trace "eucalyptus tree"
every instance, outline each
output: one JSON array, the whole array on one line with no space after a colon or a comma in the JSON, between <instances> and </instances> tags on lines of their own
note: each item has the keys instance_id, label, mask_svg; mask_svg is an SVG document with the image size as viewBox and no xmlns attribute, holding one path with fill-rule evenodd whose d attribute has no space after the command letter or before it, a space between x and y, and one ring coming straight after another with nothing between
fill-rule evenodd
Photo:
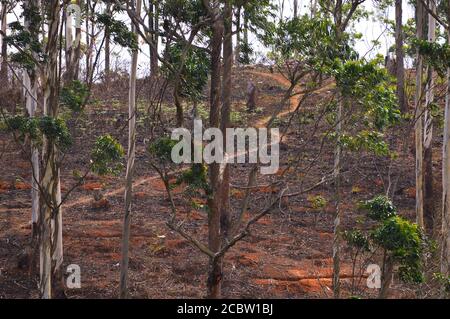
<instances>
[{"instance_id":1,"label":"eucalyptus tree","mask_svg":"<svg viewBox=\"0 0 450 319\"><path fill-rule=\"evenodd\" d=\"M423 119L424 121L423 92L424 94L423 85L423 57L419 50L417 50L416 59L416 63L415 102L415 153L416 163L415 167L416 183L416 222L420 227L424 228L424 191L423 187L424 169L423 153L424 145L424 126ZM418 1L416 8L416 37L419 41L424 40L424 22L425 12L424 7L421 1Z\"/></svg>"},{"instance_id":2,"label":"eucalyptus tree","mask_svg":"<svg viewBox=\"0 0 450 319\"><path fill-rule=\"evenodd\" d=\"M342 154L340 135L341 137L343 119L342 118L344 103L344 98L339 98L336 113L336 138L337 138L335 150L334 163L335 189L335 204L333 250L333 290L335 298L339 298L340 294L340 263L341 221L340 177L341 165L341 152ZM319 2L320 9L325 16L330 16L333 21L335 33L336 46L344 48L343 44L346 36L346 30L355 18L359 14L358 10L365 0L343 0L331 1L325 0Z\"/></svg>"},{"instance_id":3,"label":"eucalyptus tree","mask_svg":"<svg viewBox=\"0 0 450 319\"><path fill-rule=\"evenodd\" d=\"M136 90L137 68L138 55L139 53L137 46L134 46L132 53L132 57L130 75L129 98L128 141L128 145L127 162L125 192L124 205L124 219L122 243L122 252L119 294L120 298L127 298L127 293L128 270L129 256L129 242L131 221L132 199L133 175L134 175L136 146L136 115L137 111L136 104ZM132 6L132 7L137 17L141 17L142 0L134 0ZM137 40L138 39L138 35L136 31L136 27L132 24L132 32Z\"/></svg>"},{"instance_id":4,"label":"eucalyptus tree","mask_svg":"<svg viewBox=\"0 0 450 319\"><path fill-rule=\"evenodd\" d=\"M435 214L433 193L433 158L432 154L433 150L432 144L433 136L433 116L432 112L434 108L435 73L432 65L428 64L426 68L425 107L424 114L424 225L423 225L426 232L431 235L433 232L434 220ZM436 14L436 5L432 0L430 3L430 9L432 12L428 14L427 35L427 42L432 45L436 40L436 20L432 14Z\"/></svg>"},{"instance_id":5,"label":"eucalyptus tree","mask_svg":"<svg viewBox=\"0 0 450 319\"><path fill-rule=\"evenodd\" d=\"M395 0L395 41L396 63L397 94L398 102L403 113L408 113L408 102L406 98L405 83L404 57L403 32L403 0Z\"/></svg>"}]
</instances>

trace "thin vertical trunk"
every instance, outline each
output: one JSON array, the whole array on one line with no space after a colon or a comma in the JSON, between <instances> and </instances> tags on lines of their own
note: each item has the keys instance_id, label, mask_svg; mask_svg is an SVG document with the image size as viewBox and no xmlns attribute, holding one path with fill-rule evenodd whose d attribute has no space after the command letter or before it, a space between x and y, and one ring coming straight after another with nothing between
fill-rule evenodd
<instances>
[{"instance_id":1,"label":"thin vertical trunk","mask_svg":"<svg viewBox=\"0 0 450 319\"><path fill-rule=\"evenodd\" d=\"M222 98L223 102L221 114L221 128L224 138L223 145L227 145L227 139L226 129L230 127L231 98L232 90L232 76L233 54L232 29L233 12L231 0L229 0L225 3L224 18L224 31L223 54L223 81ZM221 189L221 230L224 238L228 238L228 234L229 226L231 221L230 210L230 167L227 163L223 163L223 179Z\"/></svg>"},{"instance_id":2,"label":"thin vertical trunk","mask_svg":"<svg viewBox=\"0 0 450 319\"><path fill-rule=\"evenodd\" d=\"M38 146L32 140L31 145L31 161L32 165L31 178L31 183L32 187L31 192L31 216L32 238L31 242L32 248L36 246L37 235L38 231L37 227L39 216L39 182L40 176L39 153ZM24 72L24 81L26 105L26 109L30 118L34 118L37 107L37 92L38 80L37 69ZM35 25L27 19L25 19L25 28L29 31L31 36L36 40L38 40L39 25ZM32 0L27 3L29 9L39 11L39 5L36 0ZM33 254L30 258L30 264L33 269L34 259ZM32 253L34 254L34 249L32 249Z\"/></svg>"},{"instance_id":3,"label":"thin vertical trunk","mask_svg":"<svg viewBox=\"0 0 450 319\"><path fill-rule=\"evenodd\" d=\"M81 21L77 11L72 11L73 6L69 5L65 11L66 23L66 47L65 52L66 68L66 72L64 76L66 83L74 80L78 79L79 70L79 63L81 52ZM75 19L75 39L73 36L73 22ZM78 0L74 3L79 6L80 4L80 0Z\"/></svg>"},{"instance_id":4,"label":"thin vertical trunk","mask_svg":"<svg viewBox=\"0 0 450 319\"><path fill-rule=\"evenodd\" d=\"M335 194L335 211L334 216L333 239L332 258L333 256L333 274L332 283L334 296L336 299L340 297L340 214L340 180L341 158L341 151L340 137L342 133L342 119L343 103L342 99L338 102L338 106L336 120L336 128L337 140L335 150L334 166Z\"/></svg>"},{"instance_id":5,"label":"thin vertical trunk","mask_svg":"<svg viewBox=\"0 0 450 319\"><path fill-rule=\"evenodd\" d=\"M408 104L406 100L405 93L405 81L404 60L403 37L402 14L402 0L395 0L395 17L396 27L395 31L396 53L396 61L397 63L396 68L397 90L397 96L400 110L404 113L408 113Z\"/></svg>"},{"instance_id":6,"label":"thin vertical trunk","mask_svg":"<svg viewBox=\"0 0 450 319\"><path fill-rule=\"evenodd\" d=\"M236 13L236 37L235 56L235 63L239 65L240 55L241 35L241 6L239 6Z\"/></svg>"},{"instance_id":7,"label":"thin vertical trunk","mask_svg":"<svg viewBox=\"0 0 450 319\"><path fill-rule=\"evenodd\" d=\"M248 25L249 21L248 20L248 13L244 11L244 17L243 36L243 42L245 50L243 59L245 62L246 64L249 60L249 56L248 52L249 44Z\"/></svg>"},{"instance_id":8,"label":"thin vertical trunk","mask_svg":"<svg viewBox=\"0 0 450 319\"><path fill-rule=\"evenodd\" d=\"M1 50L0 65L0 82L2 86L8 86L8 79L7 56L7 43L3 40L3 36L0 35ZM7 4L3 2L1 13L1 29L4 34L6 34L7 30Z\"/></svg>"},{"instance_id":9,"label":"thin vertical trunk","mask_svg":"<svg viewBox=\"0 0 450 319\"><path fill-rule=\"evenodd\" d=\"M423 229L424 227L423 193L423 175L424 171L423 166L423 126L424 115L423 117L424 110L422 101L423 85L422 81L423 71L423 59L420 53L417 51L416 64L416 74L415 109L416 118L415 127L416 168L415 166L416 180L416 220L418 225ZM422 3L417 1L416 17L417 33L416 35L418 39L423 39L423 27L424 9Z\"/></svg>"},{"instance_id":10,"label":"thin vertical trunk","mask_svg":"<svg viewBox=\"0 0 450 319\"><path fill-rule=\"evenodd\" d=\"M45 168L41 184L43 189L41 196L41 206L39 219L40 227L40 286L42 298L52 298L52 275L59 266L59 260L52 263L53 257L58 246L52 241L55 237L53 231L63 226L59 222L55 223L60 218L60 214L58 196L59 170L57 162L57 149L54 141L48 140L44 134L44 146L43 153ZM59 100L58 95L59 89L58 66L58 52L60 16L60 5L59 1L53 1L49 9L51 14L46 51L48 59L45 69L44 94L44 115L52 117L57 117L58 113ZM52 220L58 227L52 228Z\"/></svg>"},{"instance_id":11,"label":"thin vertical trunk","mask_svg":"<svg viewBox=\"0 0 450 319\"><path fill-rule=\"evenodd\" d=\"M149 46L150 52L150 59L151 75L157 75L159 70L158 61L158 47L159 37L157 33L159 21L159 11L158 4L153 2L153 0L150 0L149 9L150 13L148 18L149 20L149 29L155 33L150 34L151 42Z\"/></svg>"},{"instance_id":12,"label":"thin vertical trunk","mask_svg":"<svg viewBox=\"0 0 450 319\"><path fill-rule=\"evenodd\" d=\"M213 9L213 17L211 47L211 77L210 108L210 127L219 127L220 122L221 82L221 65L222 39L224 30L223 21L220 15L219 4L216 0L212 3ZM211 192L208 199L209 214L208 219L208 241L209 249L214 252L220 251L222 242L221 237L220 195L221 178L220 175L220 164L213 162L210 166L209 173L211 188ZM221 293L222 267L222 262L221 258L210 258L210 266L207 284L208 298L221 298Z\"/></svg>"},{"instance_id":13,"label":"thin vertical trunk","mask_svg":"<svg viewBox=\"0 0 450 319\"><path fill-rule=\"evenodd\" d=\"M294 0L293 3L293 10L294 18L298 18L298 0Z\"/></svg>"},{"instance_id":14,"label":"thin vertical trunk","mask_svg":"<svg viewBox=\"0 0 450 319\"><path fill-rule=\"evenodd\" d=\"M443 154L442 176L443 192L442 225L441 259L441 273L445 276L450 276L450 67L447 70L447 87L445 107L444 129ZM450 0L447 3L447 21L450 21ZM447 43L450 43L450 30L447 30ZM445 287L442 288L442 297L445 297Z\"/></svg>"},{"instance_id":15,"label":"thin vertical trunk","mask_svg":"<svg viewBox=\"0 0 450 319\"><path fill-rule=\"evenodd\" d=\"M430 108L432 103L434 102L434 71L432 66L427 66L427 76L428 80L426 90L426 96L424 120L424 224L426 232L431 236L433 232L434 218L433 181L432 145L433 133L433 120ZM435 42L436 25L436 21L432 14L428 14L428 41L431 43ZM436 12L436 8L434 2L430 1L430 9L434 12Z\"/></svg>"},{"instance_id":16,"label":"thin vertical trunk","mask_svg":"<svg viewBox=\"0 0 450 319\"><path fill-rule=\"evenodd\" d=\"M125 190L125 207L122 243L122 261L121 263L119 297L122 299L127 298L128 286L129 243L131 220L132 188L135 160L136 132L136 84L137 70L138 50L133 50L132 55L129 96L129 125L128 148L128 153ZM136 15L140 18L141 10L142 0L135 0L135 4ZM134 25L132 25L132 31L137 38L138 36L136 29Z\"/></svg>"},{"instance_id":17,"label":"thin vertical trunk","mask_svg":"<svg viewBox=\"0 0 450 319\"><path fill-rule=\"evenodd\" d=\"M336 134L337 138L334 157L334 167L333 171L335 186L335 211L334 216L333 239L332 253L333 263L333 275L332 282L334 298L340 298L340 245L341 241L340 224L341 211L340 202L341 201L340 194L340 182L341 160L342 151L341 146L342 123L343 119L342 117L344 102L342 94L338 94L338 99L336 119ZM336 26L337 33L336 36L337 43L341 42L343 30L342 29L342 8L343 4L342 0L337 0L334 15L334 22Z\"/></svg>"},{"instance_id":18,"label":"thin vertical trunk","mask_svg":"<svg viewBox=\"0 0 450 319\"><path fill-rule=\"evenodd\" d=\"M317 8L318 0L311 0L311 17L315 17L317 13Z\"/></svg>"},{"instance_id":19,"label":"thin vertical trunk","mask_svg":"<svg viewBox=\"0 0 450 319\"><path fill-rule=\"evenodd\" d=\"M388 296L389 289L392 282L393 275L394 265L392 258L388 256L387 258L385 255L385 261L383 266L381 282L381 288L379 292L378 298L381 299L386 299Z\"/></svg>"},{"instance_id":20,"label":"thin vertical trunk","mask_svg":"<svg viewBox=\"0 0 450 319\"><path fill-rule=\"evenodd\" d=\"M85 81L87 82L89 81L90 65L90 39L89 30L90 10L90 1L88 0L86 2L86 14L85 27L86 33L85 31L86 51L86 70Z\"/></svg>"},{"instance_id":21,"label":"thin vertical trunk","mask_svg":"<svg viewBox=\"0 0 450 319\"><path fill-rule=\"evenodd\" d=\"M106 82L109 83L110 69L111 71L110 62L111 53L110 50L110 41L111 43L110 36L110 31L109 26L106 26L105 29L105 65L104 74ZM106 14L110 15L111 13L111 4L109 3L108 2L106 10Z\"/></svg>"}]
</instances>

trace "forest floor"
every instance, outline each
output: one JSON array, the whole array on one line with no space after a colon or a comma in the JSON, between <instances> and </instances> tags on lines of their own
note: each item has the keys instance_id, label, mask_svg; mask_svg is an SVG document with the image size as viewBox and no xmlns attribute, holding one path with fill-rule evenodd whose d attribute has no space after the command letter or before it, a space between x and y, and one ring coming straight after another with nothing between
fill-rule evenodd
<instances>
[{"instance_id":1,"label":"forest floor","mask_svg":"<svg viewBox=\"0 0 450 319\"><path fill-rule=\"evenodd\" d=\"M332 183L327 182L307 193L290 198L253 226L250 234L230 250L224 262L223 295L228 298L331 298L332 254L334 198ZM166 226L170 209L163 183L148 164L149 156L146 150L147 133L142 120L138 122L138 140L131 233L129 284L130 294L132 298L200 298L205 296L208 259L187 241ZM123 175L116 177L100 177L90 174L84 184L73 192L63 207L64 269L72 263L81 267L81 289L67 289L68 298L116 298L118 293L121 246L124 188ZM38 298L37 277L30 278L21 258L30 240L30 164L8 135L1 133L0 140L4 149L1 159L0 178L0 298ZM364 213L357 208L359 202L385 192L389 174L398 179L395 201L402 215L414 219L414 152L407 150L394 166L394 173L389 169L390 159L379 159L368 153L346 154L342 177L342 229L369 228L371 224L363 220ZM333 168L333 148L331 143L321 143L327 124L316 120L315 106L325 99L333 85L329 84L306 101L292 127L287 132L281 146L281 173L293 157L303 159L297 170L288 169L287 173L293 193L302 185L314 185ZM127 115L126 88L121 92L111 91L106 99L100 98L89 106L80 120L71 125L74 144L67 154L61 173L63 194L77 183L77 171L82 172L88 161L90 149L98 135L109 133L118 138L126 149L127 126L122 124ZM234 69L233 94L233 121L240 127L263 126L278 107L289 82L280 75L263 68ZM344 247L342 254L341 276L343 284L343 295L376 296L376 291L367 288L364 272L367 264L377 260L369 260L357 265L354 276L348 248ZM180 218L186 220L186 229L205 243L207 236L207 212L186 206L180 213ZM251 113L245 111L247 80L252 80L258 88L257 112ZM257 212L259 205L273 189L261 186L254 192L246 218ZM415 291L394 279L391 297L414 298ZM232 185L245 185L249 165L232 167ZM280 126L286 125L286 120L299 101L298 95L281 112ZM317 194L328 200L324 209L314 209L309 199ZM243 191L238 188L232 190L233 204L243 197ZM441 156L436 152L435 170L438 174ZM183 185L174 190L177 198L182 195ZM100 192L103 197L100 201L94 199L94 194ZM305 168L309 162L315 162L310 169ZM435 142L437 151L440 142L438 137ZM404 145L395 145L399 150Z\"/></svg>"}]
</instances>

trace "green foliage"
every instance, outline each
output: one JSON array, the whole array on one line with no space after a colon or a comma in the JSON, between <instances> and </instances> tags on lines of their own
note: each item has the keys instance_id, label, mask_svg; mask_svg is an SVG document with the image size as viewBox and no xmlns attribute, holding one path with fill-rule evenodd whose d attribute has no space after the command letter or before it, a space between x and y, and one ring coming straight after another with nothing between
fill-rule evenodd
<instances>
[{"instance_id":1,"label":"green foliage","mask_svg":"<svg viewBox=\"0 0 450 319\"><path fill-rule=\"evenodd\" d=\"M166 0L164 5L162 8L162 13L163 17L172 18L178 21L191 24L197 24L201 18L207 15L206 9L204 8L202 0Z\"/></svg>"},{"instance_id":2,"label":"green foliage","mask_svg":"<svg viewBox=\"0 0 450 319\"><path fill-rule=\"evenodd\" d=\"M310 203L313 209L322 209L327 205L327 201L324 197L320 195L316 195L316 196L309 197L308 200Z\"/></svg>"},{"instance_id":3,"label":"green foliage","mask_svg":"<svg viewBox=\"0 0 450 319\"><path fill-rule=\"evenodd\" d=\"M75 112L80 112L83 108L89 93L89 90L86 84L78 80L75 80L70 83L62 88L60 94L60 101L62 105L70 109Z\"/></svg>"},{"instance_id":4,"label":"green foliage","mask_svg":"<svg viewBox=\"0 0 450 319\"><path fill-rule=\"evenodd\" d=\"M436 273L434 274L433 275L434 279L436 279L443 287L446 293L450 294L450 276L440 273Z\"/></svg>"},{"instance_id":5,"label":"green foliage","mask_svg":"<svg viewBox=\"0 0 450 319\"><path fill-rule=\"evenodd\" d=\"M422 256L424 245L424 240L421 232L417 224L414 224L406 220L399 216L394 216L383 221L383 222L379 227L375 229L372 235L374 242L383 248L399 265L399 272L401 280L408 282L419 283L423 281L422 266Z\"/></svg>"},{"instance_id":6,"label":"green foliage","mask_svg":"<svg viewBox=\"0 0 450 319\"><path fill-rule=\"evenodd\" d=\"M242 41L239 44L239 53L238 62L245 65L251 64L253 62L251 57L254 53L254 51L251 45L249 44L247 44Z\"/></svg>"},{"instance_id":7,"label":"green foliage","mask_svg":"<svg viewBox=\"0 0 450 319\"><path fill-rule=\"evenodd\" d=\"M268 0L235 0L235 5L243 7L244 18L247 18L248 24L248 29L258 38L263 41L273 36L275 29L275 24L273 21L276 16L275 14L277 7L272 1Z\"/></svg>"},{"instance_id":8,"label":"green foliage","mask_svg":"<svg viewBox=\"0 0 450 319\"><path fill-rule=\"evenodd\" d=\"M195 47L185 48L185 45L181 43L176 43L169 46L167 52L167 58L173 69L169 71L167 67L163 67L163 71L168 74L172 80L176 77L176 73L179 72L180 78L182 82L180 93L183 97L188 97L195 100L199 100L202 94L203 89L207 83L210 66L209 59L209 55L203 50ZM185 58L183 67L181 68L182 65L183 51L186 50L184 59Z\"/></svg>"},{"instance_id":9,"label":"green foliage","mask_svg":"<svg viewBox=\"0 0 450 319\"><path fill-rule=\"evenodd\" d=\"M372 219L378 221L383 221L397 215L397 211L391 200L387 196L383 195L379 195L374 198L370 200L363 202L360 206L368 212L368 216Z\"/></svg>"},{"instance_id":10,"label":"green foliage","mask_svg":"<svg viewBox=\"0 0 450 319\"><path fill-rule=\"evenodd\" d=\"M111 35L114 42L120 45L120 46L129 48L133 50L137 50L139 48L137 39L135 35L129 30L124 22L116 20L109 14L104 13L102 14L97 14L97 22L103 25L108 27Z\"/></svg>"},{"instance_id":11,"label":"green foliage","mask_svg":"<svg viewBox=\"0 0 450 319\"><path fill-rule=\"evenodd\" d=\"M433 246L422 233L418 225L407 220L397 215L397 211L391 200L384 195L380 195L361 204L361 208L365 209L368 213L369 217L377 222L367 233L360 230L352 230L344 232L344 236L350 247L355 248L367 253L375 251L376 248L382 248L385 258L390 258L393 263L398 266L399 277L403 281L413 283L419 283L423 281L423 260L425 253L433 251Z\"/></svg>"},{"instance_id":12,"label":"green foliage","mask_svg":"<svg viewBox=\"0 0 450 319\"><path fill-rule=\"evenodd\" d=\"M266 44L272 46L272 55L276 63L281 64L289 60L294 60L299 62L300 67L310 70L314 70L322 72L328 72L333 63L336 58L343 59L355 58L356 54L350 47L348 43L351 40L347 34L339 46L336 40L336 33L334 29L332 21L321 17L317 18L311 18L307 14L296 19L282 21L275 30L273 36L266 38Z\"/></svg>"},{"instance_id":13,"label":"green foliage","mask_svg":"<svg viewBox=\"0 0 450 319\"><path fill-rule=\"evenodd\" d=\"M381 132L364 130L360 132L353 136L346 134L342 134L340 137L340 142L343 147L347 148L352 151L361 151L363 150L372 152L378 156L385 156L389 155L389 147L383 139L384 135ZM334 132L331 136L337 136Z\"/></svg>"},{"instance_id":14,"label":"green foliage","mask_svg":"<svg viewBox=\"0 0 450 319\"><path fill-rule=\"evenodd\" d=\"M173 140L169 137L161 137L151 144L149 145L148 149L149 153L157 158L161 161L166 162L172 162L171 155L172 150L174 146L179 142L175 140Z\"/></svg>"},{"instance_id":15,"label":"green foliage","mask_svg":"<svg viewBox=\"0 0 450 319\"><path fill-rule=\"evenodd\" d=\"M334 71L337 85L343 97L349 99L354 103L360 104L364 110L364 123L379 130L385 127L393 124L399 121L400 117L400 113L396 100L395 87L391 84L391 80L385 69L380 67L380 57L371 61L367 62L363 60L352 60L344 62L336 61Z\"/></svg>"},{"instance_id":16,"label":"green foliage","mask_svg":"<svg viewBox=\"0 0 450 319\"><path fill-rule=\"evenodd\" d=\"M349 246L356 248L359 250L369 252L370 250L370 240L362 231L358 230L352 230L348 231L344 231L343 238L345 239Z\"/></svg>"},{"instance_id":17,"label":"green foliage","mask_svg":"<svg viewBox=\"0 0 450 319\"><path fill-rule=\"evenodd\" d=\"M36 62L41 63L45 62L46 57L41 44L34 35L18 22L9 23L9 27L11 31L10 35L6 36L3 40L8 44L20 48L20 50L11 54L10 57L11 62L19 64L23 68L30 72L35 68Z\"/></svg>"},{"instance_id":18,"label":"green foliage","mask_svg":"<svg viewBox=\"0 0 450 319\"><path fill-rule=\"evenodd\" d=\"M6 128L7 130L16 132L20 134L19 138L23 139L26 136L30 137L31 140L37 140L39 137L39 124L36 118L30 119L29 117L19 116L15 116L6 119Z\"/></svg>"},{"instance_id":19,"label":"green foliage","mask_svg":"<svg viewBox=\"0 0 450 319\"><path fill-rule=\"evenodd\" d=\"M19 133L19 137L23 138L27 136L36 143L41 141L41 135L45 135L48 140L54 143L63 150L67 149L72 143L70 133L64 120L59 118L55 118L47 116L41 117L34 117L32 118L24 116L14 116L6 119L7 130Z\"/></svg>"},{"instance_id":20,"label":"green foliage","mask_svg":"<svg viewBox=\"0 0 450 319\"><path fill-rule=\"evenodd\" d=\"M46 116L40 118L39 125L40 130L50 141L55 143L59 147L63 150L67 149L72 143L70 133L66 124L63 119Z\"/></svg>"},{"instance_id":21,"label":"green foliage","mask_svg":"<svg viewBox=\"0 0 450 319\"><path fill-rule=\"evenodd\" d=\"M413 39L413 45L416 50L418 49L420 53L425 57L426 64L430 65L438 72L441 77L445 77L447 70L450 66L450 46L446 43L431 42L424 40Z\"/></svg>"},{"instance_id":22,"label":"green foliage","mask_svg":"<svg viewBox=\"0 0 450 319\"><path fill-rule=\"evenodd\" d=\"M92 171L100 175L109 175L107 174L118 175L122 171L123 167L121 161L125 153L124 149L120 143L110 135L110 134L98 137L94 145L91 155Z\"/></svg>"},{"instance_id":23,"label":"green foliage","mask_svg":"<svg viewBox=\"0 0 450 319\"><path fill-rule=\"evenodd\" d=\"M187 184L186 191L193 194L197 194L199 190L203 190L208 193L209 191L209 186L207 176L207 166L199 163L194 163L190 169L185 171L177 178L176 185L180 185L183 182Z\"/></svg>"}]
</instances>

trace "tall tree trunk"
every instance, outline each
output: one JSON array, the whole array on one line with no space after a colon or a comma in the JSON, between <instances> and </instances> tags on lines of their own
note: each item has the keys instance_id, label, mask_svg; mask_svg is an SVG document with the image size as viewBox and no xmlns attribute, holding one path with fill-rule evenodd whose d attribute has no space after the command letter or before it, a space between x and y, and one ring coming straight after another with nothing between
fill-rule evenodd
<instances>
[{"instance_id":1,"label":"tall tree trunk","mask_svg":"<svg viewBox=\"0 0 450 319\"><path fill-rule=\"evenodd\" d=\"M223 145L227 145L227 139L226 129L230 127L231 98L232 92L232 76L233 54L232 28L233 12L231 0L229 0L225 3L224 18L224 31L223 54L223 79L222 98L223 102L221 114L221 128L224 138ZM231 220L230 211L230 167L227 163L223 163L223 179L221 187L221 228L223 238L228 238L228 231ZM229 154L228 155L233 156L233 154Z\"/></svg>"},{"instance_id":2,"label":"tall tree trunk","mask_svg":"<svg viewBox=\"0 0 450 319\"><path fill-rule=\"evenodd\" d=\"M443 153L442 177L443 191L442 225L441 257L441 273L445 276L450 276L450 68L447 68L447 87L445 107ZM450 21L450 0L447 3L447 21ZM450 30L447 30L447 43L450 43ZM446 297L445 286L442 290L442 297Z\"/></svg>"},{"instance_id":3,"label":"tall tree trunk","mask_svg":"<svg viewBox=\"0 0 450 319\"><path fill-rule=\"evenodd\" d=\"M340 137L342 133L342 119L343 103L342 99L338 102L338 106L336 120L337 121L336 126L337 142L336 142L334 162L334 172L333 172L335 184L335 211L334 216L333 239L332 258L333 256L333 274L332 283L334 296L336 299L340 297L340 237L340 214L341 216L340 207L340 180L341 158L341 150Z\"/></svg>"},{"instance_id":4,"label":"tall tree trunk","mask_svg":"<svg viewBox=\"0 0 450 319\"><path fill-rule=\"evenodd\" d=\"M34 256L38 232L37 228L39 216L39 185L40 175L39 152L38 146L32 140L31 145L31 161L32 165L31 178L31 183L32 187L31 192L31 220L32 234L31 238L32 254L30 257L31 270L34 268ZM26 105L26 109L30 118L34 118L37 107L37 103L36 102L38 97L37 93L38 79L37 68L33 70L24 72L24 82ZM25 19L25 27L28 31L33 39L38 40L39 26L34 24L29 19ZM28 10L33 10L39 14L39 3L35 0L30 0L27 4Z\"/></svg>"},{"instance_id":5,"label":"tall tree trunk","mask_svg":"<svg viewBox=\"0 0 450 319\"><path fill-rule=\"evenodd\" d=\"M86 69L85 80L87 83L89 81L90 67L91 58L90 57L91 54L90 49L90 39L89 30L90 24L89 26L90 14L90 0L86 0L86 4L85 8L86 12L85 29L86 29L85 35L86 47L86 51L85 55L86 61L85 60L86 65Z\"/></svg>"},{"instance_id":6,"label":"tall tree trunk","mask_svg":"<svg viewBox=\"0 0 450 319\"><path fill-rule=\"evenodd\" d=\"M341 241L340 220L341 214L340 209L340 182L341 160L342 151L341 146L342 123L343 119L342 117L344 102L342 94L338 94L338 99L336 119L336 134L337 138L334 157L334 167L333 171L335 186L335 211L334 216L333 239L332 253L333 259L333 275L332 282L334 298L340 298L340 247ZM337 30L336 39L337 43L342 42L342 34L344 31L342 25L342 8L343 4L342 0L337 0L334 13L334 22Z\"/></svg>"},{"instance_id":7,"label":"tall tree trunk","mask_svg":"<svg viewBox=\"0 0 450 319\"><path fill-rule=\"evenodd\" d=\"M293 12L294 18L298 18L298 0L293 0Z\"/></svg>"},{"instance_id":8,"label":"tall tree trunk","mask_svg":"<svg viewBox=\"0 0 450 319\"><path fill-rule=\"evenodd\" d=\"M311 17L315 17L317 13L318 0L311 0Z\"/></svg>"},{"instance_id":9,"label":"tall tree trunk","mask_svg":"<svg viewBox=\"0 0 450 319\"><path fill-rule=\"evenodd\" d=\"M0 35L1 48L0 67L0 82L2 86L8 86L8 77L7 56L7 45L6 41L3 41L3 36ZM1 13L1 29L3 34L6 34L7 30L7 3L3 3Z\"/></svg>"},{"instance_id":10,"label":"tall tree trunk","mask_svg":"<svg viewBox=\"0 0 450 319\"><path fill-rule=\"evenodd\" d=\"M176 119L177 127L183 127L184 119L184 113L181 96L180 96L179 92L181 79L179 77L176 81L173 93L174 101L176 108Z\"/></svg>"},{"instance_id":11,"label":"tall tree trunk","mask_svg":"<svg viewBox=\"0 0 450 319\"><path fill-rule=\"evenodd\" d=\"M239 64L240 59L240 55L241 37L241 12L242 8L240 5L237 9L236 14L236 37L235 56L235 63L238 64Z\"/></svg>"},{"instance_id":12,"label":"tall tree trunk","mask_svg":"<svg viewBox=\"0 0 450 319\"><path fill-rule=\"evenodd\" d=\"M248 26L249 21L248 16L248 14L245 9L244 12L244 17L243 36L243 43L245 50L244 54L243 59L245 62L246 63L248 63L250 57L249 56L248 50L249 46L249 36L248 31L249 33Z\"/></svg>"},{"instance_id":13,"label":"tall tree trunk","mask_svg":"<svg viewBox=\"0 0 450 319\"><path fill-rule=\"evenodd\" d=\"M405 81L404 60L403 37L402 14L403 14L402 5L402 0L395 0L395 17L396 27L395 32L396 54L396 67L397 89L397 96L400 110L404 113L408 113L408 104L405 95Z\"/></svg>"},{"instance_id":14,"label":"tall tree trunk","mask_svg":"<svg viewBox=\"0 0 450 319\"><path fill-rule=\"evenodd\" d=\"M220 12L218 0L214 0L212 4L213 8L212 20L214 21L212 25L211 52L211 71L210 114L210 127L219 127L220 122L221 82L221 63L222 39L224 31L223 21ZM209 249L213 252L219 252L221 248L221 234L220 197L220 187L222 183L220 175L220 166L217 162L210 164L209 174L211 187L211 193L208 197L208 206L210 211L208 218L208 241ZM221 298L222 267L222 262L221 258L210 258L210 266L207 284L208 298Z\"/></svg>"},{"instance_id":15,"label":"tall tree trunk","mask_svg":"<svg viewBox=\"0 0 450 319\"><path fill-rule=\"evenodd\" d=\"M425 230L429 235L433 235L434 217L433 182L432 144L433 134L433 120L430 108L432 103L434 102L434 71L432 66L427 66L427 76L428 80L426 90L426 96L424 120L424 222ZM436 25L436 21L432 14L428 14L428 41L431 43L435 42ZM430 0L430 9L434 12L436 12L436 8L434 2Z\"/></svg>"},{"instance_id":16,"label":"tall tree trunk","mask_svg":"<svg viewBox=\"0 0 450 319\"><path fill-rule=\"evenodd\" d=\"M110 30L109 26L105 26L105 65L104 74L106 82L107 83L109 83L111 67L110 59L111 57L111 53L110 49L111 39ZM109 3L107 4L106 13L111 16L111 4Z\"/></svg>"},{"instance_id":17,"label":"tall tree trunk","mask_svg":"<svg viewBox=\"0 0 450 319\"><path fill-rule=\"evenodd\" d=\"M415 104L415 115L416 113L415 121L415 137L416 165L415 169L416 177L416 220L418 225L424 230L423 199L423 172L424 174L423 165L423 123L424 115L423 117L424 110L422 101L423 87L423 58L418 50L416 60L416 81ZM418 0L416 11L416 35L418 39L423 39L423 31L424 9L422 3Z\"/></svg>"},{"instance_id":18,"label":"tall tree trunk","mask_svg":"<svg viewBox=\"0 0 450 319\"><path fill-rule=\"evenodd\" d=\"M129 100L129 125L128 148L128 153L125 190L125 206L122 243L122 258L120 276L119 298L123 299L127 297L128 272L129 256L129 243L131 219L132 197L132 189L135 160L136 132L136 84L137 70L138 50L134 50L132 54L132 58L130 79ZM136 16L140 17L141 13L142 0L134 0L135 6ZM132 25L132 31L138 38L138 34L134 25Z\"/></svg>"},{"instance_id":19,"label":"tall tree trunk","mask_svg":"<svg viewBox=\"0 0 450 319\"><path fill-rule=\"evenodd\" d=\"M149 19L149 26L150 30L156 32L151 34L150 33L151 40L151 44L149 45L150 53L150 66L152 75L157 75L159 71L158 60L158 47L159 37L157 33L159 21L159 7L156 1L154 4L154 0L150 0L149 8L150 12L148 19Z\"/></svg>"},{"instance_id":20,"label":"tall tree trunk","mask_svg":"<svg viewBox=\"0 0 450 319\"><path fill-rule=\"evenodd\" d=\"M50 140L44 134L44 146L43 153L45 168L41 183L43 191L41 194L41 206L39 219L40 227L40 286L42 298L52 298L52 274L57 270L60 265L60 259L54 263L52 262L57 246L53 240L55 236L53 232L57 227L52 228L52 224L62 227L58 222L60 215L58 196L59 172L57 157L57 148L54 141ZM48 57L48 61L45 68L44 95L44 115L51 117L56 118L58 114L59 100L58 96L59 88L58 65L58 52L60 16L60 5L59 1L54 1L49 5L50 21L46 51Z\"/></svg>"},{"instance_id":21,"label":"tall tree trunk","mask_svg":"<svg viewBox=\"0 0 450 319\"><path fill-rule=\"evenodd\" d=\"M72 10L75 8L79 8L80 0L76 0L74 4L76 5L75 7L71 4L67 6L65 11L66 23L66 48L65 52L66 66L66 72L64 78L66 83L70 82L74 80L78 79L79 67L79 63L81 52L81 20L80 16L81 12L76 11L79 9ZM75 40L73 34L73 22L75 19Z\"/></svg>"},{"instance_id":22,"label":"tall tree trunk","mask_svg":"<svg viewBox=\"0 0 450 319\"><path fill-rule=\"evenodd\" d=\"M393 275L394 265L392 258L388 256L387 258L385 255L385 260L382 271L381 286L378 297L380 299L386 299L388 296L389 289L392 282Z\"/></svg>"}]
</instances>

